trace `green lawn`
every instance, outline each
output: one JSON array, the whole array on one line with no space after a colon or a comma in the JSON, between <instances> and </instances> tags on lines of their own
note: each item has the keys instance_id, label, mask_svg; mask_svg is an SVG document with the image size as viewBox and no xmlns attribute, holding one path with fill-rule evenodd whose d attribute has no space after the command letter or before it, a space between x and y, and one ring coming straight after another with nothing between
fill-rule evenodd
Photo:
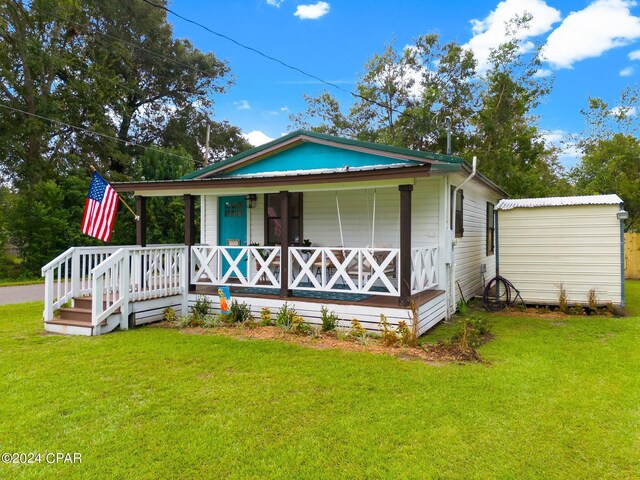
<instances>
[{"instance_id":1,"label":"green lawn","mask_svg":"<svg viewBox=\"0 0 640 480\"><path fill-rule=\"evenodd\" d=\"M0 307L0 452L81 452L81 465L0 465L0 478L393 478L530 479L549 478L640 478L640 282L628 283L627 296L633 316L622 319L600 318L535 319L495 317L495 340L481 347L481 354L491 363L437 366L372 354L310 349L277 341L242 340L214 335L191 335L168 329L144 328L92 338L44 336L40 320L42 305L38 303Z\"/></svg>"}]
</instances>

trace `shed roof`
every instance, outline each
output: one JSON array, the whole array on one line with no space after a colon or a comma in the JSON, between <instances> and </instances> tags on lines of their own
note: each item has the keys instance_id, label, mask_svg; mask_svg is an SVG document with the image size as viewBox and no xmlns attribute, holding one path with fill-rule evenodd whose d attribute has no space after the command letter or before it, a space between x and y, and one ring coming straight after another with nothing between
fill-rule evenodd
<instances>
[{"instance_id":1,"label":"shed roof","mask_svg":"<svg viewBox=\"0 0 640 480\"><path fill-rule=\"evenodd\" d=\"M521 199L503 199L496 205L496 210L509 210L517 208L555 207L560 206L598 205L618 205L624 202L617 194L608 194L606 195L572 196L562 197L529 198Z\"/></svg>"}]
</instances>

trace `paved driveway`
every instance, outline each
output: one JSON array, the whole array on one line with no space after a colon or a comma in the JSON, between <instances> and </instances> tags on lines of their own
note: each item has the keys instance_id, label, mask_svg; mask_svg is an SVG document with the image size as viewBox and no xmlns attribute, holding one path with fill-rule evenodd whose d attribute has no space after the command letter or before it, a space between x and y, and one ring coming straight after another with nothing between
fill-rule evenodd
<instances>
[{"instance_id":1,"label":"paved driveway","mask_svg":"<svg viewBox=\"0 0 640 480\"><path fill-rule=\"evenodd\" d=\"M44 284L34 284L30 285L14 286L4 287L0 287L0 305L20 303L44 300Z\"/></svg>"}]
</instances>

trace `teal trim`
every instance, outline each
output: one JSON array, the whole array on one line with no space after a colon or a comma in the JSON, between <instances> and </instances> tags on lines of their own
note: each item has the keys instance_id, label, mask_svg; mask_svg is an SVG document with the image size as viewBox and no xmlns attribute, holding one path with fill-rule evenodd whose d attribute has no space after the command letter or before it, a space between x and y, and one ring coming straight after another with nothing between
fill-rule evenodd
<instances>
[{"instance_id":1,"label":"teal trim","mask_svg":"<svg viewBox=\"0 0 640 480\"><path fill-rule=\"evenodd\" d=\"M401 160L326 145L307 142L290 149L279 152L273 155L262 159L219 174L220 177L225 177L246 174L257 174L281 171L327 169L337 169L347 166L351 168L374 166L385 166L396 164L421 165L421 162Z\"/></svg>"},{"instance_id":2,"label":"teal trim","mask_svg":"<svg viewBox=\"0 0 640 480\"><path fill-rule=\"evenodd\" d=\"M231 165L248 157L252 157L260 154L260 152L289 143L299 137L313 143L318 143L313 140L327 141L342 145L363 148L378 152L397 154L414 158L419 162L423 162L435 161L455 165L462 165L463 159L459 157L409 149L344 138L303 130L298 130L260 146L245 151L227 159L213 164L201 169L181 177L182 180L186 180L204 177L218 177L217 173L221 172Z\"/></svg>"}]
</instances>

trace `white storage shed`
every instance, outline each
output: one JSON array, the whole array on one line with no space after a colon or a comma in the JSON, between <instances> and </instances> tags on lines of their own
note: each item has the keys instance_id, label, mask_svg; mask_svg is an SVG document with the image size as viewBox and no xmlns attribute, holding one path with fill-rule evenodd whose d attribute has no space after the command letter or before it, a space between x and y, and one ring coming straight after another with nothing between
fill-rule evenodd
<instances>
[{"instance_id":1,"label":"white storage shed","mask_svg":"<svg viewBox=\"0 0 640 480\"><path fill-rule=\"evenodd\" d=\"M497 268L500 275L508 279L518 289L527 304L557 305L560 284L564 285L570 304L587 304L589 290L595 289L599 304L612 303L617 306L624 306L624 262L623 203L618 195L605 195L501 200L496 207L497 251Z\"/></svg>"}]
</instances>

